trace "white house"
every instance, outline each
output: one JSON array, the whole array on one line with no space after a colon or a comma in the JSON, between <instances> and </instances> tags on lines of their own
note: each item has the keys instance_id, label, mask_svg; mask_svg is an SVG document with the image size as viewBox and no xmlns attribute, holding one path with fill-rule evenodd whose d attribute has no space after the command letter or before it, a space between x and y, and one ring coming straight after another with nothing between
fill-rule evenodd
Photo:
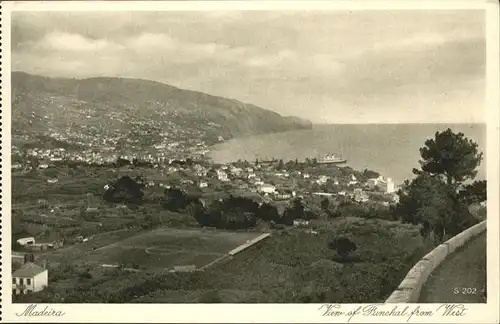
<instances>
[{"instance_id":1,"label":"white house","mask_svg":"<svg viewBox=\"0 0 500 324\"><path fill-rule=\"evenodd\" d=\"M293 225L296 226L307 226L309 225L309 221L300 219L297 219L293 221Z\"/></svg>"},{"instance_id":2,"label":"white house","mask_svg":"<svg viewBox=\"0 0 500 324\"><path fill-rule=\"evenodd\" d=\"M200 182L199 184L199 188L207 188L208 187L208 183L206 182Z\"/></svg>"},{"instance_id":3,"label":"white house","mask_svg":"<svg viewBox=\"0 0 500 324\"><path fill-rule=\"evenodd\" d=\"M292 195L288 193L284 193L277 192L273 193L275 194L275 199L280 200L286 200L291 198L292 196Z\"/></svg>"},{"instance_id":4,"label":"white house","mask_svg":"<svg viewBox=\"0 0 500 324\"><path fill-rule=\"evenodd\" d=\"M395 185L394 181L390 178L387 178L386 192L389 193L393 193L397 190L395 190Z\"/></svg>"},{"instance_id":5,"label":"white house","mask_svg":"<svg viewBox=\"0 0 500 324\"><path fill-rule=\"evenodd\" d=\"M12 164L11 167L11 169L21 169L22 167L22 165L20 164Z\"/></svg>"},{"instance_id":6,"label":"white house","mask_svg":"<svg viewBox=\"0 0 500 324\"><path fill-rule=\"evenodd\" d=\"M48 285L48 270L41 267L31 262L29 262L24 264L21 268L15 271L12 275L12 291L13 295L21 294L25 294L31 292L36 292L41 290Z\"/></svg>"},{"instance_id":7,"label":"white house","mask_svg":"<svg viewBox=\"0 0 500 324\"><path fill-rule=\"evenodd\" d=\"M229 179L227 173L223 171L219 170L217 170L217 176L219 181L223 181L225 182L229 181Z\"/></svg>"},{"instance_id":8,"label":"white house","mask_svg":"<svg viewBox=\"0 0 500 324\"><path fill-rule=\"evenodd\" d=\"M355 188L353 194L353 199L358 202L365 202L369 200L369 196L365 193L364 193L362 189L358 188Z\"/></svg>"},{"instance_id":9,"label":"white house","mask_svg":"<svg viewBox=\"0 0 500 324\"><path fill-rule=\"evenodd\" d=\"M207 175L208 171L205 167L202 166L197 164L197 165L194 166L195 171L198 176L203 177Z\"/></svg>"},{"instance_id":10,"label":"white house","mask_svg":"<svg viewBox=\"0 0 500 324\"><path fill-rule=\"evenodd\" d=\"M50 178L52 179L47 179L47 182L50 184L57 183L58 181L58 179L56 178Z\"/></svg>"},{"instance_id":11,"label":"white house","mask_svg":"<svg viewBox=\"0 0 500 324\"><path fill-rule=\"evenodd\" d=\"M29 244L35 244L35 238L33 237L27 237L25 238L21 238L17 240L17 243L23 246Z\"/></svg>"},{"instance_id":12,"label":"white house","mask_svg":"<svg viewBox=\"0 0 500 324\"><path fill-rule=\"evenodd\" d=\"M263 192L264 193L274 193L276 191L276 187L272 185L268 184L264 184L260 186L259 191Z\"/></svg>"},{"instance_id":13,"label":"white house","mask_svg":"<svg viewBox=\"0 0 500 324\"><path fill-rule=\"evenodd\" d=\"M321 185L326 184L329 178L329 177L323 175L319 177L316 181L317 184Z\"/></svg>"},{"instance_id":14,"label":"white house","mask_svg":"<svg viewBox=\"0 0 500 324\"><path fill-rule=\"evenodd\" d=\"M243 170L243 169L235 167L232 167L231 170L230 170L232 174L236 176L240 176L242 174Z\"/></svg>"}]
</instances>

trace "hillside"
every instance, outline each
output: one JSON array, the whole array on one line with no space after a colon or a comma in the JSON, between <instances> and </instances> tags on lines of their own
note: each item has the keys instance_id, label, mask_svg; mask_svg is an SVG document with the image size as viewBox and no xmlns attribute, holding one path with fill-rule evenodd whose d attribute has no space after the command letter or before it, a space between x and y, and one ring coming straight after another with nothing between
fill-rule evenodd
<instances>
[{"instance_id":1,"label":"hillside","mask_svg":"<svg viewBox=\"0 0 500 324\"><path fill-rule=\"evenodd\" d=\"M36 139L39 135L52 136L59 140L73 139L77 142L88 143L88 138L93 137L100 143L107 142L103 139L120 138L124 141L135 133L139 136L149 135L153 140L138 144L143 146L157 142L155 136L161 134L178 134L176 139L189 138L202 138L209 144L214 144L220 135L225 139L241 136L285 131L312 127L311 123L295 117L285 117L268 110L234 100L210 95L204 93L180 89L166 84L146 80L102 77L85 79L74 79L52 78L31 75L21 72L12 72L12 135L31 140Z\"/></svg>"}]
</instances>

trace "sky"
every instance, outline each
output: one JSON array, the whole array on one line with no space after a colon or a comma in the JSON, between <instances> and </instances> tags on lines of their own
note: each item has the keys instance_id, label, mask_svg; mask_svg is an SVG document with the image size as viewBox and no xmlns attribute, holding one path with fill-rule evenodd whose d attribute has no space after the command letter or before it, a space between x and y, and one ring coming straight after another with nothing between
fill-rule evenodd
<instances>
[{"instance_id":1,"label":"sky","mask_svg":"<svg viewBox=\"0 0 500 324\"><path fill-rule=\"evenodd\" d=\"M396 10L356 11L249 11L131 12L13 12L12 17L12 70L47 76L78 78L101 76L131 77L159 81L183 88L235 99L287 115L297 116L319 123L461 123L486 122L485 93L485 39L484 12L471 10L451 11Z\"/></svg>"}]
</instances>

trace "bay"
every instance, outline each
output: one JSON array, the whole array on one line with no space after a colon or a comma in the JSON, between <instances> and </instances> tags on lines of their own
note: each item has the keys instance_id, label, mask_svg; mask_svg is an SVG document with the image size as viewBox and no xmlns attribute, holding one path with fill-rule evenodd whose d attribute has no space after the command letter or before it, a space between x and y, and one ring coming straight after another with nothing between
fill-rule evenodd
<instances>
[{"instance_id":1,"label":"bay","mask_svg":"<svg viewBox=\"0 0 500 324\"><path fill-rule=\"evenodd\" d=\"M443 131L450 127L455 133L462 132L467 137L475 141L485 156L478 170L477 180L486 179L486 124L337 124L333 125L315 125L313 129L261 135L233 139L216 145L211 148L210 156L215 163L227 163L238 159L252 161L272 158L288 160L311 158L315 157L319 159L330 153L342 155L347 161L347 165L357 170L370 169L392 178L398 184L413 177L412 168L419 167L418 160L420 159L419 148L423 146L426 140L434 137L435 131Z\"/></svg>"}]
</instances>

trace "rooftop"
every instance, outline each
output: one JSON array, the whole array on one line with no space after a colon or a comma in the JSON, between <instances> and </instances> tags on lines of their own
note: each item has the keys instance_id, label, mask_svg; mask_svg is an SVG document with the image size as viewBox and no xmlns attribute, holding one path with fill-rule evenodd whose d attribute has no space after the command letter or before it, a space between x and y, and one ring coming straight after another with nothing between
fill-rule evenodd
<instances>
[{"instance_id":1,"label":"rooftop","mask_svg":"<svg viewBox=\"0 0 500 324\"><path fill-rule=\"evenodd\" d=\"M33 277L42 272L46 270L43 268L31 262L27 262L29 263L24 264L21 268L15 271L12 275L14 277Z\"/></svg>"}]
</instances>

